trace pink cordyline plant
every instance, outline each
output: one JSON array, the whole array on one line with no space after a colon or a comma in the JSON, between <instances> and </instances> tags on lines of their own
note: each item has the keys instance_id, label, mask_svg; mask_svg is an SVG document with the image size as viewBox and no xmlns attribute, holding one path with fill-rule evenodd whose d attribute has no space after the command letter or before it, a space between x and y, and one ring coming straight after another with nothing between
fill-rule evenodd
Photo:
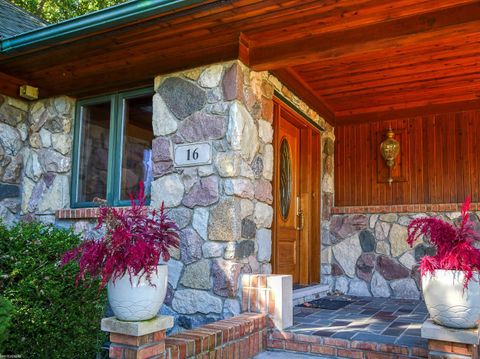
<instances>
[{"instance_id":1,"label":"pink cordyline plant","mask_svg":"<svg viewBox=\"0 0 480 359\"><path fill-rule=\"evenodd\" d=\"M455 225L453 225L439 218L421 218L415 219L408 225L408 244L412 247L415 241L423 235L436 247L437 251L434 256L426 256L422 258L420 266L421 274L423 275L428 272L432 274L437 269L462 271L465 275L464 287L467 287L469 282L472 278L474 272L480 270L480 250L474 247L474 242L480 240L480 235L474 230L472 221L469 219L470 197L467 198L461 209L461 221Z\"/></svg>"},{"instance_id":2,"label":"pink cordyline plant","mask_svg":"<svg viewBox=\"0 0 480 359\"><path fill-rule=\"evenodd\" d=\"M128 273L130 277L140 274L150 281L152 273L156 272L157 266L162 259L167 262L170 258L169 248L178 248L179 244L178 226L165 215L163 202L159 211L154 210L150 211L146 205L147 199L144 192L144 186L141 181L136 196L130 195L131 206L125 209L103 206L99 208L98 223L96 230L105 225L105 235L98 239L92 238L86 239L77 247L65 253L61 261L61 266L75 260L79 265L79 271L76 277L76 282L90 280L96 278L101 278L100 289L104 288L110 278L114 282L119 278Z\"/></svg>"}]
</instances>

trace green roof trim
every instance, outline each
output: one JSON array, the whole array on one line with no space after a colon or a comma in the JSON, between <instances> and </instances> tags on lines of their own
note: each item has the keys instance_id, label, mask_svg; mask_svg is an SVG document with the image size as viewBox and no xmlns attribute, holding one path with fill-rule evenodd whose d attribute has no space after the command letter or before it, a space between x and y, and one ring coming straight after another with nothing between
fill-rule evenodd
<instances>
[{"instance_id":1,"label":"green roof trim","mask_svg":"<svg viewBox=\"0 0 480 359\"><path fill-rule=\"evenodd\" d=\"M0 52L5 53L18 52L28 48L49 44L72 37L86 34L138 20L154 15L203 2L203 0L134 0L117 5L51 25L6 38L0 41Z\"/></svg>"}]
</instances>

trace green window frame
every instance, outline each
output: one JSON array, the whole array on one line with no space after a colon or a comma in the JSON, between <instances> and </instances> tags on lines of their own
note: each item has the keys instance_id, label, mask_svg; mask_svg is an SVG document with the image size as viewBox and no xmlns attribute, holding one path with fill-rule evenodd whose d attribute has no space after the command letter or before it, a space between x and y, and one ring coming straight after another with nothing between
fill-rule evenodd
<instances>
[{"instance_id":1,"label":"green window frame","mask_svg":"<svg viewBox=\"0 0 480 359\"><path fill-rule=\"evenodd\" d=\"M98 207L98 203L79 201L79 186L81 143L81 138L83 127L83 110L84 106L110 102L110 118L108 156L106 199L108 205L113 206L126 206L130 205L130 200L120 200L121 186L121 175L123 156L123 130L125 126L125 108L126 100L151 94L152 98L154 94L153 88L144 88L124 92L120 92L101 96L82 99L77 101L75 114L74 135L74 139L72 157L72 176L70 198L71 208L79 208Z\"/></svg>"}]
</instances>

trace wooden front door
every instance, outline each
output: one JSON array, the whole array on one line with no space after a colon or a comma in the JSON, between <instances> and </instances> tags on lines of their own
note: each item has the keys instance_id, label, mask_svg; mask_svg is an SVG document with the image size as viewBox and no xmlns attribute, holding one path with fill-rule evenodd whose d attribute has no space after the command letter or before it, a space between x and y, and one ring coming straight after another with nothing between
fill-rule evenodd
<instances>
[{"instance_id":1,"label":"wooden front door","mask_svg":"<svg viewBox=\"0 0 480 359\"><path fill-rule=\"evenodd\" d=\"M275 107L274 130L275 168L273 184L274 188L274 208L275 212L273 234L273 267L274 273L292 275L294 284L308 284L319 281L320 261L319 231L320 227L319 209L320 177L320 133L297 113L288 107L279 100L275 99L274 103Z\"/></svg>"}]
</instances>

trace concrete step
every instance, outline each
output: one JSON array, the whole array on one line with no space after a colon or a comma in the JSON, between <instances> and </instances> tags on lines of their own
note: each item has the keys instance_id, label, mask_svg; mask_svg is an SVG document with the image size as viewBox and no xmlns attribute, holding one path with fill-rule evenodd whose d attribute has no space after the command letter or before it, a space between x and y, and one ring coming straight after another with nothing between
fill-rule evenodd
<instances>
[{"instance_id":1,"label":"concrete step","mask_svg":"<svg viewBox=\"0 0 480 359\"><path fill-rule=\"evenodd\" d=\"M314 285L302 288L296 289L293 292L293 304L294 306L302 304L326 296L330 286L323 284L317 284L319 285Z\"/></svg>"}]
</instances>

